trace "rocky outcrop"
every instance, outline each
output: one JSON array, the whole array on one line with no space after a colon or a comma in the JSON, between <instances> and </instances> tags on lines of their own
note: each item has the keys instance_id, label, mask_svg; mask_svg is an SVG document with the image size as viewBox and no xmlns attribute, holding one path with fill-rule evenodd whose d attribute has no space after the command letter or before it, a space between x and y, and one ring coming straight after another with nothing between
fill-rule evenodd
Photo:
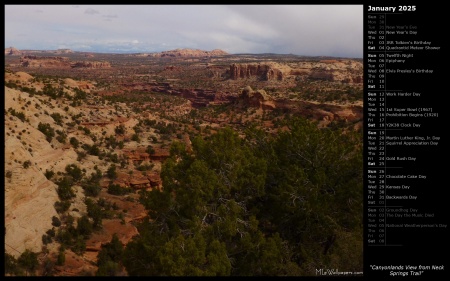
<instances>
[{"instance_id":1,"label":"rocky outcrop","mask_svg":"<svg viewBox=\"0 0 450 281\"><path fill-rule=\"evenodd\" d=\"M219 104L227 104L233 102L238 99L238 95L237 93L225 92L216 92L214 96L214 100L209 104L221 105Z\"/></svg>"},{"instance_id":2,"label":"rocky outcrop","mask_svg":"<svg viewBox=\"0 0 450 281\"><path fill-rule=\"evenodd\" d=\"M4 214L6 235L5 236L5 250L12 255L17 256L27 249L38 252L42 249L42 236L47 230L52 228L52 217L58 215L52 204L58 200L56 185L45 177L44 173L46 165L42 163L43 155L54 156L60 160L63 156L70 156L70 152L53 149L45 139L44 135L30 124L34 121L23 122L13 117L5 119L5 163L5 181L4 185L5 205ZM19 100L29 95L5 87L5 109L10 107L19 110L21 105ZM27 114L27 118L31 119L32 114ZM22 132L30 132L26 135ZM62 155L60 158L56 154Z\"/></svg>"},{"instance_id":3,"label":"rocky outcrop","mask_svg":"<svg viewBox=\"0 0 450 281\"><path fill-rule=\"evenodd\" d=\"M356 60L322 60L320 61L307 61L294 64L287 64L271 62L255 64L231 64L229 70L228 69L229 78L233 80L255 78L262 81L280 81L287 80L292 77L297 81L304 80L321 80L333 82L348 83L359 84L363 82L363 63Z\"/></svg>"},{"instance_id":4,"label":"rocky outcrop","mask_svg":"<svg viewBox=\"0 0 450 281\"><path fill-rule=\"evenodd\" d=\"M70 66L70 62L69 58L56 56L57 57L42 56L28 55L20 58L21 65L24 67L68 67Z\"/></svg>"},{"instance_id":5,"label":"rocky outcrop","mask_svg":"<svg viewBox=\"0 0 450 281\"><path fill-rule=\"evenodd\" d=\"M5 55L13 56L22 55L22 52L17 49L13 47L8 47L10 48L5 48Z\"/></svg>"},{"instance_id":6,"label":"rocky outcrop","mask_svg":"<svg viewBox=\"0 0 450 281\"><path fill-rule=\"evenodd\" d=\"M162 149L155 148L155 153L153 153L150 157L150 159L153 161L163 161L170 157L170 152L166 150Z\"/></svg>"},{"instance_id":7,"label":"rocky outcrop","mask_svg":"<svg viewBox=\"0 0 450 281\"><path fill-rule=\"evenodd\" d=\"M230 65L229 74L230 72L230 79L236 80L239 79L244 79L253 77L257 77L257 79L265 81L274 80L283 80L283 72L272 64L234 64L236 63Z\"/></svg>"},{"instance_id":8,"label":"rocky outcrop","mask_svg":"<svg viewBox=\"0 0 450 281\"><path fill-rule=\"evenodd\" d=\"M309 78L315 80L324 80L333 82L352 83L362 83L362 75L355 75L351 73L344 71L335 70L327 68L317 68L310 71Z\"/></svg>"},{"instance_id":9,"label":"rocky outcrop","mask_svg":"<svg viewBox=\"0 0 450 281\"><path fill-rule=\"evenodd\" d=\"M363 67L362 63L354 60L323 60L311 67L308 74L308 78L314 80L322 80L334 82L349 83L359 84L363 82Z\"/></svg>"},{"instance_id":10,"label":"rocky outcrop","mask_svg":"<svg viewBox=\"0 0 450 281\"><path fill-rule=\"evenodd\" d=\"M363 107L358 105L340 105L324 104L305 101L295 101L287 99L275 99L271 97L263 90L253 90L250 86L246 86L242 91L238 98L237 106L258 108L264 110L272 110L277 109L286 112L290 112L313 119L326 124L334 120L350 121L350 122L362 120L363 116Z\"/></svg>"},{"instance_id":11,"label":"rocky outcrop","mask_svg":"<svg viewBox=\"0 0 450 281\"><path fill-rule=\"evenodd\" d=\"M37 252L41 251L43 243L42 238L46 231L52 228L52 216L58 216L54 207L54 203L59 200L56 190L57 186L53 182L48 180L44 174L47 169L56 173L64 170L67 165L76 161L77 155L73 149L66 149L55 140L51 144L47 141L44 134L37 129L39 123L51 123L52 127L57 128L51 116L35 116L36 113L44 111L63 113L63 109L56 108L52 109L37 98L25 93L5 87L5 109L11 108L17 111L22 111L28 121L23 121L13 116L5 116L5 151L4 155L5 173L5 210L4 215L6 232L5 239L6 251L11 254L17 256L27 249ZM21 109L26 106L25 110Z\"/></svg>"},{"instance_id":12,"label":"rocky outcrop","mask_svg":"<svg viewBox=\"0 0 450 281\"><path fill-rule=\"evenodd\" d=\"M151 173L153 174L148 175L148 179L152 188L158 188L158 189L162 187L162 180L159 174L155 173Z\"/></svg>"},{"instance_id":13,"label":"rocky outcrop","mask_svg":"<svg viewBox=\"0 0 450 281\"><path fill-rule=\"evenodd\" d=\"M254 91L250 86L246 86L242 91L239 97L239 100L246 106L251 107L255 107L260 108L265 110L266 109L272 110L276 107L272 98L270 98L264 90L258 90Z\"/></svg>"},{"instance_id":14,"label":"rocky outcrop","mask_svg":"<svg viewBox=\"0 0 450 281\"><path fill-rule=\"evenodd\" d=\"M143 161L149 161L150 159L150 155L147 153L143 151L139 151L127 149L124 149L122 150L124 155L128 160L130 164L140 165Z\"/></svg>"},{"instance_id":15,"label":"rocky outcrop","mask_svg":"<svg viewBox=\"0 0 450 281\"><path fill-rule=\"evenodd\" d=\"M49 56L45 56L27 55L20 58L21 65L24 67L55 67L70 68L68 67L75 68L92 68L96 69L105 68L111 68L111 63L104 61L83 61L71 62L68 57L64 57L56 56L55 57Z\"/></svg>"},{"instance_id":16,"label":"rocky outcrop","mask_svg":"<svg viewBox=\"0 0 450 281\"><path fill-rule=\"evenodd\" d=\"M306 116L311 119L316 120L324 124L328 124L330 122L334 120L339 120L353 122L362 120L363 116L363 107L359 105L337 105L316 103L307 101L295 101L284 99L279 99L274 101L276 108L283 111L290 112L298 114L302 116Z\"/></svg>"},{"instance_id":17,"label":"rocky outcrop","mask_svg":"<svg viewBox=\"0 0 450 281\"><path fill-rule=\"evenodd\" d=\"M32 80L34 77L28 74L29 73L21 72L11 73L5 72L5 81L15 81L20 80L18 81L24 82Z\"/></svg>"},{"instance_id":18,"label":"rocky outcrop","mask_svg":"<svg viewBox=\"0 0 450 281\"><path fill-rule=\"evenodd\" d=\"M139 177L131 179L129 183L131 188L136 189L142 189L151 187L150 184L150 182L148 178L142 178Z\"/></svg>"}]
</instances>

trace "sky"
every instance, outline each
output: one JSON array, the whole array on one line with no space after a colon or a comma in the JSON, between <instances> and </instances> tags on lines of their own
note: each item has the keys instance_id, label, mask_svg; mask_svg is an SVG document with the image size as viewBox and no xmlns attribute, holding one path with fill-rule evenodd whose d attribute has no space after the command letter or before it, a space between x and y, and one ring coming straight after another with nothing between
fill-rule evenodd
<instances>
[{"instance_id":1,"label":"sky","mask_svg":"<svg viewBox=\"0 0 450 281\"><path fill-rule=\"evenodd\" d=\"M5 48L14 47L20 50L52 50L69 48L74 51L87 52L120 53L148 53L187 48L205 50L221 49L231 54L249 53L253 54L266 53L362 58L363 54L363 5L5 5Z\"/></svg>"}]
</instances>

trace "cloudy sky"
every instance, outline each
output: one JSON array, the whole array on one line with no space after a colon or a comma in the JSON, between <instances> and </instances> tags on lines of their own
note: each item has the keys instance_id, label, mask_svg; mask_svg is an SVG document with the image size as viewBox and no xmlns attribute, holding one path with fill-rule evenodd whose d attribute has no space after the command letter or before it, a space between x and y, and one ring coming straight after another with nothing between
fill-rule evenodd
<instances>
[{"instance_id":1,"label":"cloudy sky","mask_svg":"<svg viewBox=\"0 0 450 281\"><path fill-rule=\"evenodd\" d=\"M51 50L67 48L77 51L124 53L158 52L180 48L188 48L206 50L221 49L231 54L244 53L271 53L316 56L363 57L363 5L143 5L5 5L5 48L12 46L20 50Z\"/></svg>"}]
</instances>

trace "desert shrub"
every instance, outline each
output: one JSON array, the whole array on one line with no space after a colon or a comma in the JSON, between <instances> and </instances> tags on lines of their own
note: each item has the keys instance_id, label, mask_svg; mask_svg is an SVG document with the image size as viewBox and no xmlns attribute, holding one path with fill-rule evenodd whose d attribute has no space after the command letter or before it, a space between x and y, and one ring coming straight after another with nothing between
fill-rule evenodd
<instances>
[{"instance_id":1,"label":"desert shrub","mask_svg":"<svg viewBox=\"0 0 450 281\"><path fill-rule=\"evenodd\" d=\"M55 210L59 213L63 213L67 211L70 208L71 202L67 200L62 200L64 201L58 201L54 203Z\"/></svg>"},{"instance_id":2,"label":"desert shrub","mask_svg":"<svg viewBox=\"0 0 450 281\"><path fill-rule=\"evenodd\" d=\"M117 184L110 184L107 191L109 194L116 195L124 195L129 193L132 191L128 188L124 188Z\"/></svg>"},{"instance_id":3,"label":"desert shrub","mask_svg":"<svg viewBox=\"0 0 450 281\"><path fill-rule=\"evenodd\" d=\"M30 160L26 160L25 162L24 160L23 166L26 170L31 164L31 161Z\"/></svg>"},{"instance_id":4,"label":"desert shrub","mask_svg":"<svg viewBox=\"0 0 450 281\"><path fill-rule=\"evenodd\" d=\"M57 227L61 226L61 222L59 218L55 216L53 216L52 219L52 225L56 227Z\"/></svg>"},{"instance_id":5,"label":"desert shrub","mask_svg":"<svg viewBox=\"0 0 450 281\"><path fill-rule=\"evenodd\" d=\"M38 130L42 132L46 137L46 140L49 142L51 142L52 139L55 135L55 131L51 126L49 123L41 123L41 121L38 125Z\"/></svg>"},{"instance_id":6,"label":"desert shrub","mask_svg":"<svg viewBox=\"0 0 450 281\"><path fill-rule=\"evenodd\" d=\"M45 174L45 177L49 180L51 179L54 174L54 172L50 170L46 170L44 176Z\"/></svg>"}]
</instances>

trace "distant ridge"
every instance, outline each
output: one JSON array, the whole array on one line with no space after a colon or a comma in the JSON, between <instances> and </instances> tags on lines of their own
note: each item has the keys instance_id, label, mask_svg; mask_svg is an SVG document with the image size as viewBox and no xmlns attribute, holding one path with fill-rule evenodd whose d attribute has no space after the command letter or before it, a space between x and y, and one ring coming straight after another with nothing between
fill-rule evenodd
<instances>
[{"instance_id":1,"label":"distant ridge","mask_svg":"<svg viewBox=\"0 0 450 281\"><path fill-rule=\"evenodd\" d=\"M155 57L204 57L219 56L228 55L228 53L224 51L219 49L215 49L211 51L207 51L196 49L190 49L184 48L186 49L178 49L160 52L158 53L149 54L148 56Z\"/></svg>"},{"instance_id":2,"label":"distant ridge","mask_svg":"<svg viewBox=\"0 0 450 281\"><path fill-rule=\"evenodd\" d=\"M62 54L68 54L73 53L75 52L70 49L66 49L48 50L23 50L21 51L13 47L8 47L10 48L5 48L5 55L20 55L36 53L43 53Z\"/></svg>"},{"instance_id":3,"label":"distant ridge","mask_svg":"<svg viewBox=\"0 0 450 281\"><path fill-rule=\"evenodd\" d=\"M165 57L169 58L171 57L175 58L186 57L208 57L228 55L230 54L220 49L215 49L211 51L208 51L197 49L182 48L184 49L177 49L159 52L151 53L147 53L123 54L126 55L138 56L159 57ZM74 51L70 49L46 50L19 50L13 47L8 47L10 48L5 48L5 55L19 55L39 53L65 54L78 53L86 53L84 52ZM90 57L93 56L91 51L85 55ZM103 54L109 54L104 52L103 52Z\"/></svg>"}]
</instances>

